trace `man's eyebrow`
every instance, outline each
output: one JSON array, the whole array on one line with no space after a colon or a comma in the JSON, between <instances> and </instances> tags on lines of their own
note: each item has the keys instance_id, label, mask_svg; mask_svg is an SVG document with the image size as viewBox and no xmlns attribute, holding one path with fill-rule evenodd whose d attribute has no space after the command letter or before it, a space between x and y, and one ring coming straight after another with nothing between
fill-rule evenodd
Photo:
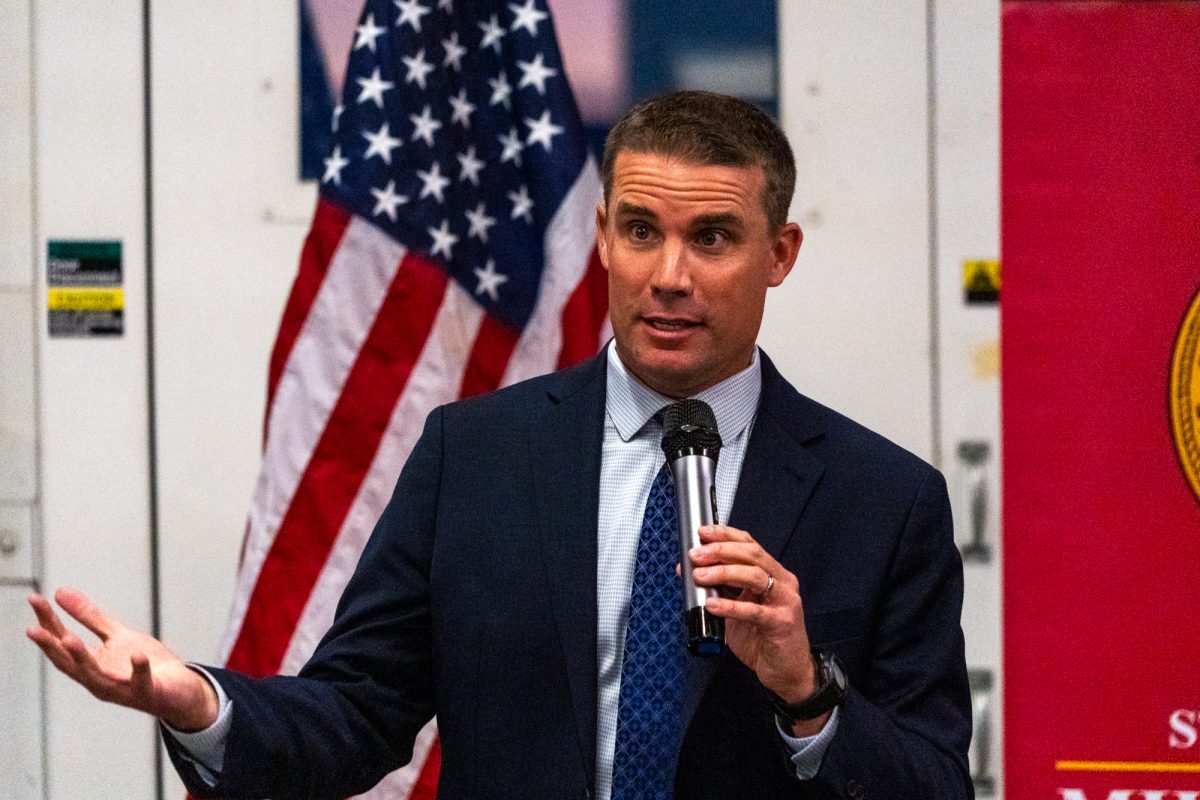
<instances>
[{"instance_id":1,"label":"man's eyebrow","mask_svg":"<svg viewBox=\"0 0 1200 800\"><path fill-rule=\"evenodd\" d=\"M718 226L733 227L740 227L743 223L742 216L729 212L703 214L692 219L691 224L694 228Z\"/></svg>"},{"instance_id":2,"label":"man's eyebrow","mask_svg":"<svg viewBox=\"0 0 1200 800\"><path fill-rule=\"evenodd\" d=\"M657 214L652 210L647 207L630 203L623 201L618 201L615 212L617 216L624 217L644 217L653 220L657 220Z\"/></svg>"}]
</instances>

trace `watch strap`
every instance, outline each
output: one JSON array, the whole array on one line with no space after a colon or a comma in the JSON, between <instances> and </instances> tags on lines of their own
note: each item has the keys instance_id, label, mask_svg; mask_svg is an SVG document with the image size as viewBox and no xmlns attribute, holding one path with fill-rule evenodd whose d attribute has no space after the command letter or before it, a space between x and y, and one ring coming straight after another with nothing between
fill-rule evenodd
<instances>
[{"instance_id":1,"label":"watch strap","mask_svg":"<svg viewBox=\"0 0 1200 800\"><path fill-rule=\"evenodd\" d=\"M792 722L799 722L812 720L830 711L842 702L846 692L847 683L844 673L834 654L814 649L812 656L817 668L818 685L816 691L808 697L795 703L789 703L773 692L768 692L775 712L780 718Z\"/></svg>"}]
</instances>

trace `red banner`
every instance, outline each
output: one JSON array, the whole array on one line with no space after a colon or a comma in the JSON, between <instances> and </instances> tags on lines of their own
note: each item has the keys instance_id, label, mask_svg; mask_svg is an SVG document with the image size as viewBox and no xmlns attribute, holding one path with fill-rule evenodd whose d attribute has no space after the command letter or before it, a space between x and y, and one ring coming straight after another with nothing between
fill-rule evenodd
<instances>
[{"instance_id":1,"label":"red banner","mask_svg":"<svg viewBox=\"0 0 1200 800\"><path fill-rule=\"evenodd\" d=\"M1198 800L1200 788L1200 354L1200 2L1004 2L1002 53L1002 347L1006 796L1012 800Z\"/></svg>"}]
</instances>

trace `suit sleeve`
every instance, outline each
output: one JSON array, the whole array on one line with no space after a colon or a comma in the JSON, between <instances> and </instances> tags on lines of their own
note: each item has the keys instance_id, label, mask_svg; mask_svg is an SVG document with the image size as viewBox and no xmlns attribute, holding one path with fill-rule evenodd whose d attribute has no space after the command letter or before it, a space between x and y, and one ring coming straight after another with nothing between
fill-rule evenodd
<instances>
[{"instance_id":1,"label":"suit sleeve","mask_svg":"<svg viewBox=\"0 0 1200 800\"><path fill-rule=\"evenodd\" d=\"M951 516L944 478L931 468L915 495L893 557L884 592L875 611L876 622L870 667L860 685L852 685L841 707L839 725L820 770L807 787L812 796L904 800L960 800L974 797L965 754L971 737L971 708L960 620L963 590L961 558L953 540Z\"/></svg>"},{"instance_id":2,"label":"suit sleeve","mask_svg":"<svg viewBox=\"0 0 1200 800\"><path fill-rule=\"evenodd\" d=\"M190 791L198 797L266 797L341 798L366 791L388 773L410 761L415 736L434 713L429 586L435 522L441 482L442 411L433 411L401 474L394 493L369 540L340 601L334 623L299 676L256 679L228 670L209 669L231 699L233 716L223 768L214 786L204 782L169 737L165 737L172 761Z\"/></svg>"}]
</instances>

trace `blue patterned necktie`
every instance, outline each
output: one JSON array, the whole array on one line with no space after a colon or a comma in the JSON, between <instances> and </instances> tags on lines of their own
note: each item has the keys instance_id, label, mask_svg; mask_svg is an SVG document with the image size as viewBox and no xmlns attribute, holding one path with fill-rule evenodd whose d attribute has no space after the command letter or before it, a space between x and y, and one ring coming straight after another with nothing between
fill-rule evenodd
<instances>
[{"instance_id":1,"label":"blue patterned necktie","mask_svg":"<svg viewBox=\"0 0 1200 800\"><path fill-rule=\"evenodd\" d=\"M676 763L683 736L683 707L686 685L686 636L682 619L681 580L674 571L679 558L674 484L669 467L665 464L654 480L649 494L639 540L632 588L619 695L617 729L613 763L612 800L668 800L672 797Z\"/></svg>"}]
</instances>

